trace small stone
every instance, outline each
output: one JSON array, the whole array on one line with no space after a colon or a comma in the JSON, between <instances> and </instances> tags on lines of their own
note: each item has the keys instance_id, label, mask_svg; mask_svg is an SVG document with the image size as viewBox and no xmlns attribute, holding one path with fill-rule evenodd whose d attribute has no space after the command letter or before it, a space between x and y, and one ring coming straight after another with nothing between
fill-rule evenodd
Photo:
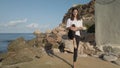
<instances>
[{"instance_id":1,"label":"small stone","mask_svg":"<svg viewBox=\"0 0 120 68\"><path fill-rule=\"evenodd\" d=\"M103 58L104 60L109 61L116 61L118 58L116 56L110 55L104 55Z\"/></svg>"},{"instance_id":2,"label":"small stone","mask_svg":"<svg viewBox=\"0 0 120 68\"><path fill-rule=\"evenodd\" d=\"M53 50L55 53L59 53L60 52L59 49L54 48Z\"/></svg>"}]
</instances>

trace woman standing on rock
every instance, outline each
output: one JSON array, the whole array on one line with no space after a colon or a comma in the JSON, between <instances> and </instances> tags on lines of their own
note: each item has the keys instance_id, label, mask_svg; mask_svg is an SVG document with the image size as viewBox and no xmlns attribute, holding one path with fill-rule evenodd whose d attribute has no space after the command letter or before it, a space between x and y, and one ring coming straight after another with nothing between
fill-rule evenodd
<instances>
[{"instance_id":1,"label":"woman standing on rock","mask_svg":"<svg viewBox=\"0 0 120 68\"><path fill-rule=\"evenodd\" d=\"M78 13L79 13L78 9L77 8L73 8L72 11L71 17L67 20L67 25L66 26L69 31L68 34L69 39L73 40L74 49L73 60L73 68L75 68L76 65L74 64L76 63L78 50L80 38L80 30L84 29L83 28L83 23L82 19L79 15Z\"/></svg>"}]
</instances>

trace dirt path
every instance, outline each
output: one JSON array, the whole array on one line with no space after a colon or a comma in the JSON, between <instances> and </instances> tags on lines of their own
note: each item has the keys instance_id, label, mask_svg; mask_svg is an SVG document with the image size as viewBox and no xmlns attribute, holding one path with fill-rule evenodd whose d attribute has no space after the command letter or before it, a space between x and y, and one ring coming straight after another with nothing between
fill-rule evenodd
<instances>
[{"instance_id":1,"label":"dirt path","mask_svg":"<svg viewBox=\"0 0 120 68\"><path fill-rule=\"evenodd\" d=\"M53 56L52 57L47 55L44 55L42 58L38 59L37 58L30 62L27 62L14 65L9 66L5 66L1 68L72 68L72 54L66 54L68 53L64 54L66 53L58 53ZM106 61L104 61L98 58L90 57L78 57L77 64L77 68L120 68L120 66L114 64Z\"/></svg>"}]
</instances>

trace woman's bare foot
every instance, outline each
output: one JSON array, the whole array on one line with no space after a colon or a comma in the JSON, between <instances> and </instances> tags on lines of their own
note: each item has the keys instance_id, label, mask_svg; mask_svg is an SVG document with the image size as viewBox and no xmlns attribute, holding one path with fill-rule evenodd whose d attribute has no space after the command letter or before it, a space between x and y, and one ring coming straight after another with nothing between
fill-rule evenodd
<instances>
[{"instance_id":1,"label":"woman's bare foot","mask_svg":"<svg viewBox=\"0 0 120 68\"><path fill-rule=\"evenodd\" d=\"M73 68L77 68L74 66L76 66L74 61L73 64Z\"/></svg>"}]
</instances>

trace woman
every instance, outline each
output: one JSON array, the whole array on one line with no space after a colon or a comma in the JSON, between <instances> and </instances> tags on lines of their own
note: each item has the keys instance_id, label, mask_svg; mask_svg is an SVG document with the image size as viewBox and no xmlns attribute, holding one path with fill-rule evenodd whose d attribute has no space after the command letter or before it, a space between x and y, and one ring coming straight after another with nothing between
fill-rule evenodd
<instances>
[{"instance_id":1,"label":"woman","mask_svg":"<svg viewBox=\"0 0 120 68\"><path fill-rule=\"evenodd\" d=\"M74 49L73 62L73 68L75 68L75 64L77 59L77 55L78 49L80 38L80 30L84 29L83 28L83 23L82 19L79 15L78 13L79 13L78 9L77 8L73 8L72 11L72 15L71 16L67 21L67 25L66 26L69 31L68 34L69 39L73 40Z\"/></svg>"}]
</instances>

